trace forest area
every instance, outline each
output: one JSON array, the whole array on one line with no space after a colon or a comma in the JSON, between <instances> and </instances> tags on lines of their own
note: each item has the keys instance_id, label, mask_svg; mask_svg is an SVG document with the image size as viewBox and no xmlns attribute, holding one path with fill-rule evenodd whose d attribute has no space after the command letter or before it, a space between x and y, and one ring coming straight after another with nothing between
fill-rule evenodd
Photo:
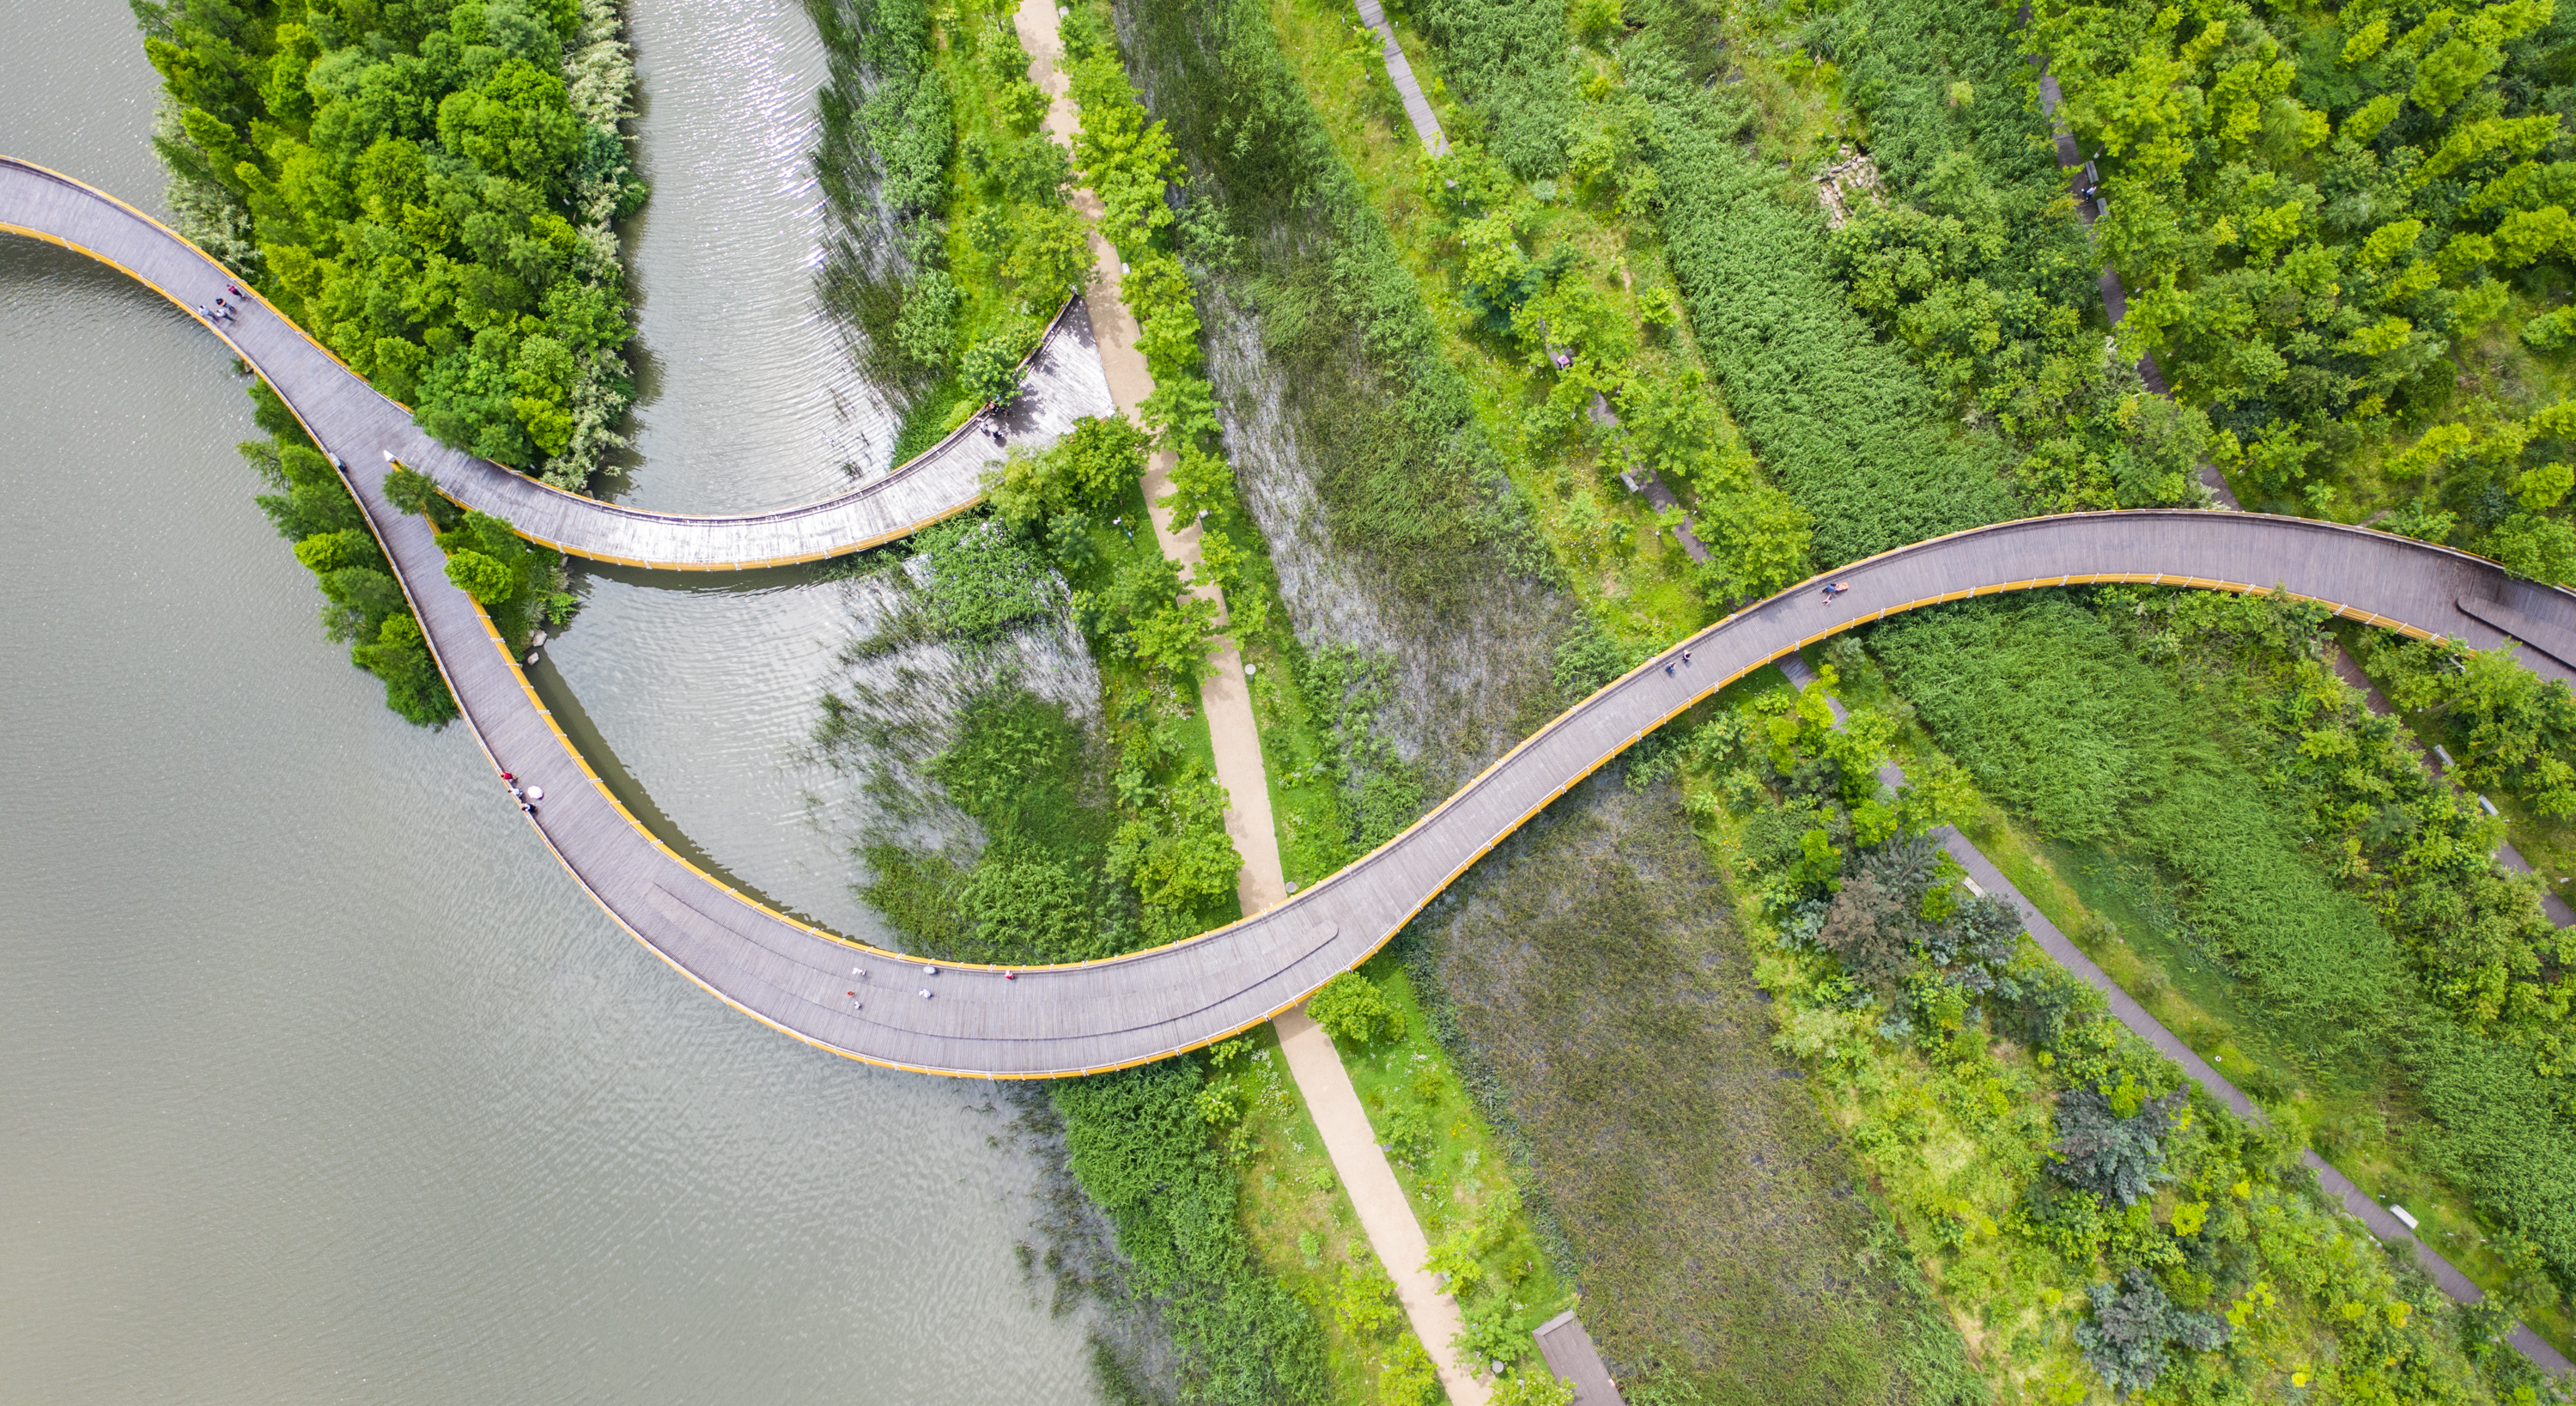
<instances>
[{"instance_id":1,"label":"forest area","mask_svg":"<svg viewBox=\"0 0 2576 1406\"><path fill-rule=\"evenodd\" d=\"M1528 841L1614 854L1643 921L1563 924L1568 895L1505 856L1366 973L1405 1033L1349 1032L1346 1056L1427 1029L1493 1144L1508 1155L1524 1234L1573 1285L1634 1399L2547 1400L2556 1389L2494 1338L2513 1313L2564 1336L2567 1101L2554 1090L2569 961L2529 882L2487 857L2499 829L2421 765L2404 729L2446 741L2479 786L2551 796L2568 700L2503 660L2350 642L2411 713L2377 719L2326 665L2345 641L2279 605L2104 593L1897 622L1836 653L1827 679L1860 709L1838 732L1819 694L1749 686L1667 730ZM1327 773L1315 877L1393 831L1478 754L1434 762L1426 733L1496 739L1624 670L1644 649L1822 564L2029 511L2200 504L2204 460L2259 499L2243 405L2174 369L2175 397L2152 392L2093 279L2103 259L2052 156L2023 31L1984 7L1531 7L1416 1L1393 14L1454 147L1420 153L1367 36L1330 5L1282 2L1069 15L1127 74L1075 83L1087 116L1131 77L1144 115L1115 129L1168 185L1119 245L1131 267L1168 259L1194 377L1209 500L1260 567L1265 746L1291 778ZM1744 1280L1672 1284L1616 1228L1650 1207L1668 1233L1748 1193L1724 1183L1645 1203L1561 1151L1546 1042L1599 1024L1489 947L1505 913L1571 964L1665 949L1733 963L1775 1003L1687 1057L1712 1077L1776 1049L1805 1071L1754 1145L1800 1147L1819 1211L1865 1181L1870 1193L1793 1253L1870 1265L1873 1305L1754 1301ZM1369 1350L1371 1317L1275 1227L1262 1189L1295 1166L1293 1106L1255 1043L1058 1101L1079 1181L1112 1208L1115 1246L1146 1263L1208 1241L1120 1191L1136 1168L1216 1148L1210 1204L1238 1207L1224 1309L1161 1278L1143 1299L1220 1317L1338 1398L1412 1400L1411 1344ZM2120 1027L1929 842L1943 824L2015 849L2090 939L2131 943L2158 1000L2193 997L2191 1038L2240 1062L2270 1121L2241 1121ZM2464 1310L2323 1200L2295 1155L2313 1144L2490 1243L2448 1246L2495 1294ZM1106 508L1032 466L997 487L997 522L1051 545ZM976 905L999 893L1023 822L984 816L983 853L882 859ZM1772 1376L1700 1335L1694 1315L1812 1336L1838 1383ZM1524 630L1551 668L1445 689L1422 678L1462 632ZM1259 1400L1286 1380L1238 1374L1204 1325L1183 1396ZM1617 491L1642 470L1676 488L1711 560L1685 561L1672 522ZM1043 753L1101 757L1144 710L1114 703ZM974 722L932 762L951 795L994 756ZM2385 435L2423 437L2459 402L2420 397L2376 410ZM2535 430L2487 469L2546 480L2565 448ZM1833 184L1850 217L1830 227L1815 177L1860 152L1871 177ZM1584 1045L1613 1068L1668 1037L1641 1028ZM1107 1127L1146 1128L1187 1099L1209 1111L1150 1147ZM2266 505L2354 516L2390 508L2358 491ZM1074 545L1053 557L1071 603L1099 590ZM1870 778L1892 751L1919 782L1889 797ZM2553 363L2545 336L2510 351L2535 385ZM1652 851L1642 827L1681 824L1697 852ZM2502 271L2545 300L2549 261L2534 258ZM1717 894L1720 926L1660 896ZM2469 547L2506 519L2444 526ZM2529 533L2560 507L2514 499Z\"/></svg>"},{"instance_id":2,"label":"forest area","mask_svg":"<svg viewBox=\"0 0 2576 1406\"><path fill-rule=\"evenodd\" d=\"M633 394L625 347L632 335L615 221L640 207L647 191L631 171L622 123L632 114L634 70L614 0L496 0L447 6L271 0L137 0L146 54L163 80L153 142L170 176L166 197L177 231L224 264L446 444L581 492L625 441L618 429ZM269 490L258 503L317 581L325 636L385 684L387 707L416 725L443 725L458 711L398 583L338 471L269 386L249 386L263 440L240 447ZM448 555L448 580L475 597L514 644L575 609L559 554L521 541L499 518L457 511L422 480L402 496L407 510L429 514Z\"/></svg>"},{"instance_id":3,"label":"forest area","mask_svg":"<svg viewBox=\"0 0 2576 1406\"><path fill-rule=\"evenodd\" d=\"M903 544L830 564L872 612L817 720L815 752L887 801L857 860L864 897L918 955L1004 965L1087 960L1192 938L1242 914L1200 685L1220 629L1242 649L1291 893L1376 848L1535 727L1688 631L1843 561L2037 512L2208 505L2207 464L2251 507L2368 526L2484 555L2537 582L2576 585L2576 304L2576 19L2539 0L2471 6L1921 0L1405 0L1387 12L1449 141L1423 149L1371 33L1337 0L1075 0L1059 10L1079 139L1057 145L1006 0L806 0L830 58L814 170L834 230L818 289L903 415L898 461L1016 392L1016 368L1093 268L1075 190L1096 194L1156 395L994 471L982 506ZM1266 1030L1031 1101L1099 1230L1043 1253L1060 1305L1094 1295L1124 1327L1094 1340L1100 1390L1111 1400L1436 1402L1432 1357L1468 1352L1505 1406L1563 1406L1528 1329L1578 1304L1631 1402L2544 1402L2569 1398L2499 1339L2514 1320L2576 1347L2576 943L2541 906L2576 863L2576 696L2495 653L2372 633L2287 601L2104 587L1937 607L1814 650L1823 680L1802 692L1764 670L1675 721L1560 802L1318 1002L1467 1319L1459 1344L1415 1338ZM627 162L634 73L612 0L174 0L141 5L177 223L447 443L580 492L622 444L631 328L615 225L646 197ZM260 504L318 580L326 629L414 723L455 716L416 622L332 464L258 384ZM514 641L574 608L560 557L406 479L394 496L438 527L450 575ZM2241 1119L2126 1029L1940 846L1955 827L2264 1112ZM2406 1206L2489 1298L2461 1306L2339 1212L2298 1159L2307 1148ZM1191 577L1156 548L1139 479L1158 452L1206 558ZM2100 187L2079 200L2038 100L2043 66ZM2115 326L2097 280L2109 268L2130 294ZM2498 865L2508 835L2543 873Z\"/></svg>"}]
</instances>

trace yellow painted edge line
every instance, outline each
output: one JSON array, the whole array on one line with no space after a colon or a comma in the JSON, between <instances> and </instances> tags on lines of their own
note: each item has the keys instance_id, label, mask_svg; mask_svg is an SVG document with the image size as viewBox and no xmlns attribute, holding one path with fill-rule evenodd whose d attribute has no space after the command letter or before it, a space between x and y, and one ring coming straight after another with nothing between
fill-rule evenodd
<instances>
[{"instance_id":1,"label":"yellow painted edge line","mask_svg":"<svg viewBox=\"0 0 2576 1406\"><path fill-rule=\"evenodd\" d=\"M693 982L717 997L726 1004L744 1013L758 1021L812 1046L843 1055L864 1063L924 1073L959 1075L963 1077L1010 1077L1011 1078L1069 1077L1102 1070L1130 1067L1205 1046L1224 1039L1262 1022L1259 1019L1198 1041L1183 1045L1156 1055L1087 1070L1056 1071L1051 1073L995 1074L981 1071L932 1070L892 1061L880 1060L815 1039L776 1023L720 992L677 964L630 925L573 868L549 838L545 838L543 830L530 821L531 828L536 829L548 849L575 880L575 882L616 922L650 950ZM1565 710L1556 718L1501 756L1476 776L1416 822L1368 854L1346 864L1343 868L1307 889L1308 895L1322 891L1327 886L1358 869L1359 867L1390 851L1395 845L1457 804L1469 792L1522 751L1554 734L1558 726L1631 677L1643 672L1653 664L1653 659L1606 685L1590 696ZM850 949L882 956L893 960L906 960L906 955L875 948L847 939L768 908L724 885L671 851L668 847L645 828L602 782L603 793L626 821L663 853L669 855L685 869L749 907L790 926ZM1546 802L1525 812L1508 827L1483 845L1471 858L1455 868L1428 892L1406 914L1373 943L1345 969L1357 965L1380 950L1435 898L1486 853L1494 847L1503 839L1514 833L1545 807ZM1040 967L1016 967L1015 969L984 964L945 964L960 970L1002 971L1002 970L1015 970L1015 971L1075 970L1123 961L1131 961L1169 949L1210 939L1260 915L1242 918L1220 927L1170 944L1076 964L1052 964ZM1 227L49 242L59 246L86 255L117 269L154 289L194 317L194 311L182 300L173 297L164 289L152 281L143 278L120 263L72 242L14 225L0 225ZM1875 560L1898 553L1916 551L1931 543L1946 540L1947 538L1992 531L2012 524L1991 524L1926 540L1925 542L1909 544L1861 561L1835 569L1835 573L1847 572ZM504 651L505 663L528 693L533 706L537 702L533 687L527 681L515 655L507 653L507 643L499 640L497 632L493 630L487 615L478 601L474 608L484 624L487 636L496 646ZM1886 615L1930 604L1945 603L1982 593L1972 588L1884 609L1867 618L1870 622L1885 618ZM1612 750L1588 765L1575 777L1555 788L1549 795L1550 802L1615 758L1628 744ZM2142 576L2135 574L2105 575L2060 578L2061 583L2108 581L2110 578L2126 582L2144 581L2149 584L2162 584L2164 573ZM595 782L599 780L568 738L547 714L548 726L568 756ZM1789 595L1803 589L1805 585L1822 577L1810 577L1809 581L1748 606L1695 633L1695 635L1706 634L1779 595ZM1664 715L1665 721L1694 705L1702 699L1741 676L1744 670L1692 696L1686 704ZM2269 589L2228 583L2205 583L2197 579L2188 580L2192 585L2215 589L2227 589L2250 594L2269 594ZM1809 637L1795 647L1803 648L1816 641L1865 623L1858 618L1836 625L1812 637ZM2366 616L2367 612L2360 612L2335 602L2327 602L2314 597L2301 596L2299 594L2289 593L2293 599L2314 601L2332 607L2338 615ZM497 771L499 766L497 758L492 758L489 746L477 728L467 719L468 731L474 733L479 747L480 745L486 753L487 759L492 760ZM434 642L430 646L433 655L433 662L439 665L443 681L447 682L453 695L456 692L452 679L447 674L444 661L439 658ZM319 445L321 438L315 435L291 403L288 406L310 437ZM2432 634L2414 627L2400 627L2408 635L2416 638L2433 638ZM397 571L398 582L403 586L407 598L407 603L412 605L416 616L418 612L417 602L411 600L410 586L407 580L401 580ZM1264 1021L1298 1004L1302 996L1271 1011L1270 1016L1263 1017ZM934 522L972 506L972 502L950 510L937 518L926 519L925 522ZM843 555L845 552L810 555L793 560L822 560L824 556ZM372 517L362 511L362 516L368 517L371 535L377 536L382 549L381 534L377 532ZM223 337L222 333L200 318L200 323L216 333L228 346L233 345L228 337ZM894 532L877 539L878 543L905 534L901 532ZM114 201L114 197L93 191L103 198ZM2057 515L2057 516L2096 516L2096 515L2108 515L2108 514ZM81 185L83 189L93 189L73 180L74 185ZM328 355L328 349L320 347L319 342L313 343ZM2319 524L2328 527L2340 527L2339 524ZM283 389L279 393L282 401L286 400ZM2429 546L2434 544L2417 543L2418 546ZM1657 651L1657 656L1671 651ZM1997 587L1995 590L2010 589L2010 587ZM148 216L140 216L140 212L135 212L140 217L149 220ZM2435 549L2447 551L2451 549L2435 547ZM387 551L388 562L391 560L391 553ZM240 349L235 347L236 354L240 354ZM1629 738L1632 745L1635 736ZM425 641L429 638L424 630ZM2368 531L2369 529L2353 529L2354 530ZM343 476L346 476L346 470L342 470ZM2036 581L2032 582L2031 585L2040 584ZM289 320L287 325L295 325ZM42 166L33 169L43 170ZM308 342L312 339L306 334ZM545 710L537 709L542 714ZM273 381L269 383L275 388ZM2392 534L2376 534L2376 535L2392 535ZM114 202L123 205L121 201ZM2034 521L2026 519L2020 521Z\"/></svg>"}]
</instances>

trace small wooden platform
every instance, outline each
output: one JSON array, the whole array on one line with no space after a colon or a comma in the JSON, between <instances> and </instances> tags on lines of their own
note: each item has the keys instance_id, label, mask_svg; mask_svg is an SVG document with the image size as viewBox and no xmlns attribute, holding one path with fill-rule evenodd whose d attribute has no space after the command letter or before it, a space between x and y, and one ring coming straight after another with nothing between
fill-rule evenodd
<instances>
[{"instance_id":1,"label":"small wooden platform","mask_svg":"<svg viewBox=\"0 0 2576 1406\"><path fill-rule=\"evenodd\" d=\"M1547 1369L1575 1387L1574 1406L1625 1406L1608 1369L1573 1310L1568 1310L1532 1331Z\"/></svg>"}]
</instances>

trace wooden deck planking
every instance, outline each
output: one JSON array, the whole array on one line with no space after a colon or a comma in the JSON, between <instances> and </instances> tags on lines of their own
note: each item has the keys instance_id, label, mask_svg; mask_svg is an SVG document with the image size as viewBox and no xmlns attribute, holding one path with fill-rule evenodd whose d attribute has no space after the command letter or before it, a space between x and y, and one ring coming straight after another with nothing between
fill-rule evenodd
<instances>
[{"instance_id":1,"label":"wooden deck planking","mask_svg":"<svg viewBox=\"0 0 2576 1406\"><path fill-rule=\"evenodd\" d=\"M2491 563L2405 539L2298 519L2178 511L2080 515L2000 525L1892 551L1753 606L1688 640L1694 662L1663 674L1678 647L1569 710L1388 845L1270 911L1174 947L1072 968L1028 969L1008 983L990 969L954 968L925 979L918 960L847 944L763 909L707 878L642 830L572 750L472 602L444 582L443 558L424 523L391 509L378 484L383 447L446 476L474 462L426 443L407 418L280 317L254 308L216 331L275 385L317 438L354 468L348 479L403 582L475 736L495 763L547 787L535 828L566 869L636 939L715 994L800 1039L870 1062L950 1074L1039 1077L1136 1062L1205 1043L1261 1020L1377 950L1420 905L1562 791L1673 713L1802 642L1937 599L2107 578L2267 590L2275 581L2354 615L2492 648L2509 636L2458 607L2460 597L2499 604L2492 616L2576 634L2576 595L2512 578ZM555 493L517 475L465 484L522 525L575 534L605 558L705 569L757 552L812 557L847 551L851 533L894 535L966 505L990 440L967 434L893 477L829 504L721 520L642 513ZM0 224L97 256L192 308L222 287L222 271L150 220L76 184L0 158ZM1029 403L1030 426L1086 408L1084 378L1098 375L1087 318L1072 309L1041 352L1032 378L1055 388ZM2524 657L2548 677L2572 676L2558 661L2534 651ZM1852 589L1830 603L1816 589L1826 578ZM839 993L854 988L867 1000L855 1014Z\"/></svg>"}]
</instances>

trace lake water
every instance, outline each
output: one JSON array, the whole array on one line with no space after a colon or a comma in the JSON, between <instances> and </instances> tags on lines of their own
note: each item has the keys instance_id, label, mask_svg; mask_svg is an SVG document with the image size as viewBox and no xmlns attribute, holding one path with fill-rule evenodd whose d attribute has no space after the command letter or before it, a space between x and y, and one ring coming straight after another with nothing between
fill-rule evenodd
<instances>
[{"instance_id":1,"label":"lake water","mask_svg":"<svg viewBox=\"0 0 2576 1406\"><path fill-rule=\"evenodd\" d=\"M11 839L0 926L0 1401L1086 1401L1082 1324L1050 1317L1016 1263L1035 1177L979 1085L886 1074L808 1050L723 1008L644 952L577 893L507 805L467 735L406 727L316 628L317 593L249 500L256 484L231 447L257 431L214 339L120 275L34 242L0 236L0 440L10 505L0 528L0 805ZM794 0L647 0L634 8L654 101L645 129L658 213L637 254L661 385L647 408L637 497L699 511L793 500L835 480L845 420L788 414L821 337L740 338L698 308L735 298L792 327L811 305L791 156L821 64ZM794 759L847 624L843 586L591 576L586 607L545 668L672 821L740 878L844 930L868 933L838 833L857 801ZM0 146L157 209L161 175L147 143L154 79L125 6L112 0L0 0ZM728 129L683 96L686 67L758 120ZM783 391L761 412L724 396L741 378ZM777 177L732 207L745 169Z\"/></svg>"}]
</instances>

